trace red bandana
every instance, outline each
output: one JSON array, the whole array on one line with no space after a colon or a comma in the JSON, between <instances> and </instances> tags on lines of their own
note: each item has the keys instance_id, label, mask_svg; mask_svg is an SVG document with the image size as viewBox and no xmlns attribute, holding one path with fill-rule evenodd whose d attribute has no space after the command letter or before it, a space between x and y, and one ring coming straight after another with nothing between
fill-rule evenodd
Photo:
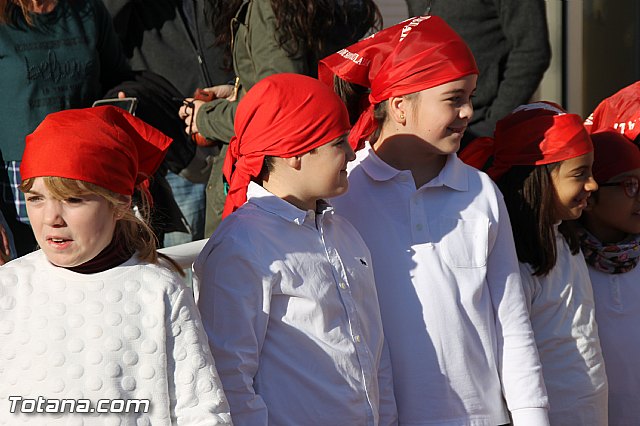
<instances>
[{"instance_id":1,"label":"red bandana","mask_svg":"<svg viewBox=\"0 0 640 426\"><path fill-rule=\"evenodd\" d=\"M361 148L365 139L375 131L376 125L373 115L373 106L394 96L400 96L417 92L456 80L471 74L478 74L478 70L472 54L465 42L438 16L422 16L406 20L396 25L383 30L355 44L325 58L319 62L318 78L333 88L334 74L342 79L371 89L367 105L363 106L364 111L350 133L349 140L354 148Z\"/></svg>"},{"instance_id":2,"label":"red bandana","mask_svg":"<svg viewBox=\"0 0 640 426\"><path fill-rule=\"evenodd\" d=\"M348 113L341 99L329 88L317 80L303 75L283 73L270 76L262 80L252 87L239 103L236 113L234 127L236 135L231 140L223 168L223 172L230 186L222 217L229 215L246 201L247 188L252 178L258 177L262 168L265 156L288 158L308 152L344 135L349 129Z\"/></svg>"},{"instance_id":3,"label":"red bandana","mask_svg":"<svg viewBox=\"0 0 640 426\"><path fill-rule=\"evenodd\" d=\"M592 134L591 137L594 148L594 153L593 176L597 183L605 183L610 179L620 174L636 169L640 169L640 149L633 143L624 136L614 131L605 131Z\"/></svg>"},{"instance_id":4,"label":"red bandana","mask_svg":"<svg viewBox=\"0 0 640 426\"><path fill-rule=\"evenodd\" d=\"M640 133L640 81L624 88L610 97L603 100L585 122L585 126L590 133L594 133L604 130L615 130L624 135L633 142Z\"/></svg>"},{"instance_id":5,"label":"red bandana","mask_svg":"<svg viewBox=\"0 0 640 426\"><path fill-rule=\"evenodd\" d=\"M579 115L568 113L558 105L548 102L539 102L518 107L510 114L497 122L494 138L477 138L461 152L460 157L466 163L477 168L482 168L490 156L494 157L493 163L486 173L496 181L514 165L540 165L553 163L577 157L593 151L592 143Z\"/></svg>"},{"instance_id":6,"label":"red bandana","mask_svg":"<svg viewBox=\"0 0 640 426\"><path fill-rule=\"evenodd\" d=\"M54 176L79 180L95 184L119 194L132 195L136 184L140 184L151 176L161 163L172 140L159 131L120 108L112 106L104 106L84 109L66 110L49 114L32 134L28 135L20 169L22 179L46 176Z\"/></svg>"}]
</instances>

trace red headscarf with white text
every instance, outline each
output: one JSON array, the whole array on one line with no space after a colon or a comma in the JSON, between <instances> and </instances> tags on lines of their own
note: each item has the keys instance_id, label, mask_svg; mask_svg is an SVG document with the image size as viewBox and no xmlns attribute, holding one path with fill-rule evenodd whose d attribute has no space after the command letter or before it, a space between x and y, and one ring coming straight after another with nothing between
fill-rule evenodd
<instances>
[{"instance_id":1,"label":"red headscarf with white text","mask_svg":"<svg viewBox=\"0 0 640 426\"><path fill-rule=\"evenodd\" d=\"M605 130L614 130L624 135L633 142L640 133L640 81L627 86L608 98L604 99L596 108L592 114L585 121L584 125L590 133L594 133Z\"/></svg>"},{"instance_id":2,"label":"red headscarf with white text","mask_svg":"<svg viewBox=\"0 0 640 426\"><path fill-rule=\"evenodd\" d=\"M223 218L232 213L246 201L247 188L251 180L259 176L266 156L288 158L308 152L344 135L349 129L348 113L342 101L332 90L318 80L303 75L282 73L266 77L251 88L239 103L234 121L235 136L231 139L223 167L223 173L230 185L222 216Z\"/></svg>"},{"instance_id":3,"label":"red headscarf with white text","mask_svg":"<svg viewBox=\"0 0 640 426\"><path fill-rule=\"evenodd\" d=\"M436 16L421 16L406 20L398 24L378 32L367 38L323 59L319 63L318 75L320 80L332 87L334 75L348 82L372 89L367 104L363 106L363 112L350 133L349 140L353 148L361 148L365 139L373 133L377 126L373 116L373 106L394 96L400 96L417 92L444 84L478 72L474 57L463 39L440 18Z\"/></svg>"}]
</instances>

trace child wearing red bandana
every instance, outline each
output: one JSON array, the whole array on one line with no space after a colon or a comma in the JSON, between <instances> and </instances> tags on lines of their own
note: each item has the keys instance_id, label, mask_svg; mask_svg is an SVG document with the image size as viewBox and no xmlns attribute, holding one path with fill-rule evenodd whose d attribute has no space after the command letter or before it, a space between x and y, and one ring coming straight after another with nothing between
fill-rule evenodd
<instances>
[{"instance_id":1,"label":"child wearing red bandana","mask_svg":"<svg viewBox=\"0 0 640 426\"><path fill-rule=\"evenodd\" d=\"M229 409L206 339L190 289L184 285L182 277L156 252L155 237L144 219L145 208L132 209L133 190L141 189L163 160L171 139L120 108L106 107L67 110L51 114L28 136L21 164L22 190L25 194L30 222L40 249L3 266L0 273L0 424L14 425L19 423L60 425L73 423L97 425L231 425Z\"/></svg>"},{"instance_id":2,"label":"child wearing red bandana","mask_svg":"<svg viewBox=\"0 0 640 426\"><path fill-rule=\"evenodd\" d=\"M306 76L284 73L267 77L252 87L239 103L234 124L236 136L231 140L223 170L230 187L223 214L224 219L195 262L194 269L201 284L198 304L229 402L234 425L391 425L397 422L388 352L385 348L370 253L356 230L324 200L344 193L348 186L346 166L355 157L345 137L349 129L348 114L340 99L325 84Z\"/></svg>"},{"instance_id":3,"label":"child wearing red bandana","mask_svg":"<svg viewBox=\"0 0 640 426\"><path fill-rule=\"evenodd\" d=\"M582 252L586 260L593 288L596 320L604 358L609 386L609 426L635 425L640 417L640 406L637 402L640 394L640 369L636 366L640 355L640 285L640 270L637 266L640 259L640 197L638 189L640 178L640 149L626 137L613 129L591 134L594 147L593 175L600 187L592 194L581 218L579 232Z\"/></svg>"},{"instance_id":4,"label":"child wearing red bandana","mask_svg":"<svg viewBox=\"0 0 640 426\"><path fill-rule=\"evenodd\" d=\"M569 222L581 217L591 194L599 188L592 175L593 145L580 117L569 113L553 103L539 102L519 107L497 123L494 137L474 140L461 154L462 159L479 168L490 155L493 161L487 172L496 182L504 195L513 229L523 283L550 404L549 419L552 425L607 426L607 380L595 317L594 299L589 274L576 235Z\"/></svg>"},{"instance_id":5,"label":"child wearing red bandana","mask_svg":"<svg viewBox=\"0 0 640 426\"><path fill-rule=\"evenodd\" d=\"M350 192L331 201L357 227L371 251L385 334L390 350L400 425L500 425L512 422L516 425L548 425L546 393L523 294L507 212L499 191L486 175L460 161L455 154L473 112L471 103L478 72L473 56L461 38L437 16L421 16L393 26L320 61L319 78L341 92L355 122L350 138L353 147L362 148L349 168Z\"/></svg>"}]
</instances>

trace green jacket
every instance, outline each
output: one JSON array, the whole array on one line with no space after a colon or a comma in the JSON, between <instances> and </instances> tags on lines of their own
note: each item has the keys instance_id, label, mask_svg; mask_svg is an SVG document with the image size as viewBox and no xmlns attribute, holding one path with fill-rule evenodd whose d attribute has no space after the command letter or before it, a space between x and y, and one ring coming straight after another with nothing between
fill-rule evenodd
<instances>
[{"instance_id":1,"label":"green jacket","mask_svg":"<svg viewBox=\"0 0 640 426\"><path fill-rule=\"evenodd\" d=\"M317 77L317 64L320 59L355 42L367 32L370 28L357 28L357 21L351 25L341 25L335 28L327 39L325 50L321 52L304 52L292 57L278 43L276 29L276 20L270 0L245 0L237 14L238 24L234 39L233 54L233 67L240 84L238 100L258 81L270 75L278 73L297 73ZM233 125L237 103L224 100L215 100L202 106L196 118L196 123L200 133L206 137L227 143L234 134ZM350 17L357 17L362 5L362 0L349 0ZM357 34L352 35L354 26Z\"/></svg>"}]
</instances>

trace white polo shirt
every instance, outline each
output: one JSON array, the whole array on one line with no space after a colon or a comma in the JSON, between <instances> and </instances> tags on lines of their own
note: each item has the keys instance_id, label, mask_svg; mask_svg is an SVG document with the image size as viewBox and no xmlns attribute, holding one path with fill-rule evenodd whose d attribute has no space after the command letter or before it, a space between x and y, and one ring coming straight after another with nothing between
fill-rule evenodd
<instances>
[{"instance_id":1,"label":"white polo shirt","mask_svg":"<svg viewBox=\"0 0 640 426\"><path fill-rule=\"evenodd\" d=\"M622 274L609 274L595 269L590 266L588 268L592 283L595 302L595 313L599 336L606 367L609 389L609 426L617 426L638 424L640 417L640 368L638 364L640 357L640 266Z\"/></svg>"},{"instance_id":2,"label":"white polo shirt","mask_svg":"<svg viewBox=\"0 0 640 426\"><path fill-rule=\"evenodd\" d=\"M385 335L390 351L394 377L394 386L400 425L496 425L510 423L504 397L517 425L546 425L547 399L540 366L523 295L509 218L501 195L488 176L462 163L455 154L449 156L440 175L417 190L410 171L400 171L383 162L367 144L349 168L350 191L332 201L338 211L349 219L360 232L372 254Z\"/></svg>"},{"instance_id":3,"label":"white polo shirt","mask_svg":"<svg viewBox=\"0 0 640 426\"><path fill-rule=\"evenodd\" d=\"M552 425L607 426L607 379L596 324L593 294L586 264L580 252L573 256L564 238L556 229L557 259L556 266L545 276L531 276L531 265L521 263L521 270L525 296L530 306L531 321L541 361L550 404L549 417Z\"/></svg>"}]
</instances>

